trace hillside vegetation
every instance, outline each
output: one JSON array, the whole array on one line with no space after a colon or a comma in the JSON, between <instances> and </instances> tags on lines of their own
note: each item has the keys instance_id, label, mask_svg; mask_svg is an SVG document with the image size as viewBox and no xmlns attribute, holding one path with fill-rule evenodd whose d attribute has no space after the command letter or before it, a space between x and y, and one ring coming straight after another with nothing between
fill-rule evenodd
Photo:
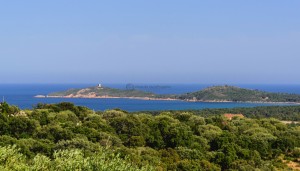
<instances>
[{"instance_id":1,"label":"hillside vegetation","mask_svg":"<svg viewBox=\"0 0 300 171\"><path fill-rule=\"evenodd\" d=\"M223 101L244 102L300 102L300 95L295 94L279 93L272 93L263 91L255 90L248 89L231 86L213 86L215 87L210 87L199 91L185 94L178 97L180 99L187 100L208 101Z\"/></svg>"},{"instance_id":2,"label":"hillside vegetation","mask_svg":"<svg viewBox=\"0 0 300 171\"><path fill-rule=\"evenodd\" d=\"M262 170L284 170L288 168L284 161L292 161L296 163L300 156L300 126L296 124L285 124L275 118L262 118L258 119L234 117L230 120L221 115L196 115L191 112L181 111L164 112L154 115L146 114L141 112L131 113L117 109L113 110L94 112L87 108L74 105L70 103L48 104L39 104L32 110L20 111L17 107L2 103L0 107L0 170L7 170L184 170L188 171L199 170L215 171L228 170L243 170L247 171Z\"/></svg>"}]
</instances>

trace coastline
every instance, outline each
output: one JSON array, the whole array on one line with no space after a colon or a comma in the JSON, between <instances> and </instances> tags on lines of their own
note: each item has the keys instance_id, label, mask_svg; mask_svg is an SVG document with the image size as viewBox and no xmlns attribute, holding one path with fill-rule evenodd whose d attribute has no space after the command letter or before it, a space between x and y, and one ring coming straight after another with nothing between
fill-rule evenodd
<instances>
[{"instance_id":1,"label":"coastline","mask_svg":"<svg viewBox=\"0 0 300 171\"><path fill-rule=\"evenodd\" d=\"M219 100L192 100L186 99L186 100L171 98L161 98L143 97L123 97L111 96L107 96L81 95L74 95L62 96L36 95L35 98L69 98L94 99L127 99L146 100L152 100L156 101L160 100L167 101L178 101L195 102L214 103L244 103L269 104L283 104L300 105L300 102L276 102L258 101L237 101Z\"/></svg>"},{"instance_id":2,"label":"coastline","mask_svg":"<svg viewBox=\"0 0 300 171\"><path fill-rule=\"evenodd\" d=\"M269 104L295 104L300 105L300 102L279 102L263 101L236 101L220 100L185 100L183 101L195 102L199 102L214 103L254 103Z\"/></svg>"}]
</instances>

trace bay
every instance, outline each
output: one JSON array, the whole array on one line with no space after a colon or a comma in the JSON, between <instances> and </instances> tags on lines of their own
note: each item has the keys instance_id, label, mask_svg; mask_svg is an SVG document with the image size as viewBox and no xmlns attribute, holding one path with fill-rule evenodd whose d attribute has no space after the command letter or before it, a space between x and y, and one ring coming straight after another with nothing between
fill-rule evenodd
<instances>
[{"instance_id":1,"label":"bay","mask_svg":"<svg viewBox=\"0 0 300 171\"><path fill-rule=\"evenodd\" d=\"M89 99L51 98L35 98L34 95L46 95L52 92L63 91L72 88L82 88L94 86L98 84L0 84L0 97L4 97L5 101L12 105L16 105L22 109L32 109L37 103L48 103L71 102L77 105L84 106L94 110L101 110L101 111L110 109L119 108L128 111L162 110L182 110L193 109L216 108L252 107L259 106L273 106L278 104L262 103L237 103L233 102L223 103L190 102L180 101L170 101L158 100L154 101L150 100L122 99ZM214 85L212 84L102 84L105 86L115 88L125 89L129 87L145 91L153 92L159 94L178 94L196 91ZM272 92L279 92L300 94L300 85L249 85L236 84L235 86ZM288 105L286 104L280 104L281 105Z\"/></svg>"}]
</instances>

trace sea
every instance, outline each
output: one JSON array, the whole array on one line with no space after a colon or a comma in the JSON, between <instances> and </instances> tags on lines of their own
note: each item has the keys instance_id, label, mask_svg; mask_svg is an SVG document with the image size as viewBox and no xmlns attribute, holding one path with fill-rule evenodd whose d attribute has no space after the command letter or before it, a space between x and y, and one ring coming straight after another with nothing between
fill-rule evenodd
<instances>
[{"instance_id":1,"label":"sea","mask_svg":"<svg viewBox=\"0 0 300 171\"><path fill-rule=\"evenodd\" d=\"M115 99L110 98L106 99L70 98L35 98L36 95L46 95L53 92L64 91L73 88L83 88L97 86L97 84L0 84L0 93L1 101L3 100L7 102L11 105L15 105L22 109L31 109L39 103L45 103L50 104L62 102L70 102L80 106L84 106L96 111L103 111L117 108L131 112L140 111L178 110L195 110L209 108L225 108L248 107L264 106L285 105L292 105L290 104L255 103L222 102L222 103L217 102L213 103L209 102L189 102L183 101L147 100L127 99L123 98ZM197 91L210 86L214 86L218 84L129 84L103 84L100 86L122 89L135 89L161 94L179 94ZM241 84L236 84L235 86L272 92L276 92L300 94L300 85L259 85L249 84L245 85Z\"/></svg>"}]
</instances>

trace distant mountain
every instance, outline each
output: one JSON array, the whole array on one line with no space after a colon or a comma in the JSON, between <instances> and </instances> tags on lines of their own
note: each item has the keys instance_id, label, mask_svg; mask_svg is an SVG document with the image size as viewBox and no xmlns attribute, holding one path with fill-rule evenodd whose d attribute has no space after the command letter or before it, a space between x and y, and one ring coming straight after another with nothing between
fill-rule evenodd
<instances>
[{"instance_id":1,"label":"distant mountain","mask_svg":"<svg viewBox=\"0 0 300 171\"><path fill-rule=\"evenodd\" d=\"M244 102L300 102L300 95L295 94L279 93L272 93L263 91L241 88L233 86L229 86L225 85L226 86L217 86L209 87L200 91L184 94L177 97L177 98L182 100L197 101L208 101L212 102L217 101L223 101Z\"/></svg>"}]
</instances>

